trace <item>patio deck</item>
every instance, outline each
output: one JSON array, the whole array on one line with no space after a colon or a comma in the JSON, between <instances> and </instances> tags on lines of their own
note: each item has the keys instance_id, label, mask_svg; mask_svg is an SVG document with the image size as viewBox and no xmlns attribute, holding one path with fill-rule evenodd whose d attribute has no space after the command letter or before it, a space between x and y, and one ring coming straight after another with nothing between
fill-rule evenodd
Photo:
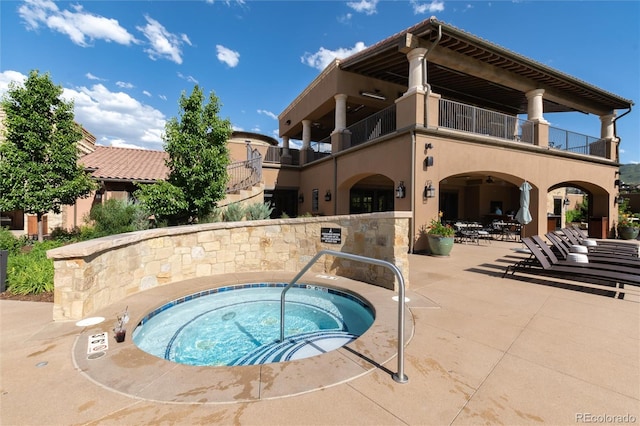
<instances>
[{"instance_id":1,"label":"patio deck","mask_svg":"<svg viewBox=\"0 0 640 426\"><path fill-rule=\"evenodd\" d=\"M598 288L591 292L575 291L573 285L550 280L501 278L502 271L520 255L513 251L520 243L496 241L489 245L455 245L449 259L410 254L410 309L415 330L407 345L405 371L410 381L398 385L390 376L398 361L392 357L384 362L384 368L374 368L357 377L286 396L245 402L215 401L197 397L226 384L204 383L196 379L200 366L166 382L167 401L136 396L123 390L121 373L142 387L159 387L162 378L153 377L154 366L120 350L112 340L101 373L75 363L73 351L84 331L73 322L52 322L52 304L0 300L0 425L138 424L240 424L253 425L348 424L395 425L579 423L584 422L640 422L640 299L637 289L630 289L624 299L603 296ZM320 368L305 376L288 373L285 365L279 374L298 390L300 382L314 383L332 373ZM112 322L109 318L103 325L110 331ZM114 316L121 306L112 308Z\"/></svg>"}]
</instances>

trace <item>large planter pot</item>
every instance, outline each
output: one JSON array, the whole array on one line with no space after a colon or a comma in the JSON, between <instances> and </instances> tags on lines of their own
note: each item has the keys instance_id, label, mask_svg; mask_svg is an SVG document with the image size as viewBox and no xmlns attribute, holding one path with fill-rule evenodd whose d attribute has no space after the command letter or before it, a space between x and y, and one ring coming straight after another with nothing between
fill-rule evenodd
<instances>
[{"instance_id":1,"label":"large planter pot","mask_svg":"<svg viewBox=\"0 0 640 426\"><path fill-rule=\"evenodd\" d=\"M621 239L626 240L632 240L637 238L639 234L640 230L640 228L634 227L619 227L618 229L618 233Z\"/></svg>"},{"instance_id":2,"label":"large planter pot","mask_svg":"<svg viewBox=\"0 0 640 426\"><path fill-rule=\"evenodd\" d=\"M428 242L431 254L435 256L449 256L453 246L454 242L454 237L446 237L435 235L428 235Z\"/></svg>"}]
</instances>

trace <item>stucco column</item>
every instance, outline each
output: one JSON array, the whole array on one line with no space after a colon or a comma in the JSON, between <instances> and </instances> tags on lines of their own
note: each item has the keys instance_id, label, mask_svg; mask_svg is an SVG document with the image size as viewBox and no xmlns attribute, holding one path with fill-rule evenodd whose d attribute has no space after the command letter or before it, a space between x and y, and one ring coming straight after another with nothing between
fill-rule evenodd
<instances>
[{"instance_id":1,"label":"stucco column","mask_svg":"<svg viewBox=\"0 0 640 426\"><path fill-rule=\"evenodd\" d=\"M292 162L292 157L289 150L289 140L290 140L289 136L283 136L283 147L282 154L280 160L281 164L291 164Z\"/></svg>"},{"instance_id":2,"label":"stucco column","mask_svg":"<svg viewBox=\"0 0 640 426\"><path fill-rule=\"evenodd\" d=\"M606 115L600 116L601 126L601 139L614 139L614 120L616 116L616 112Z\"/></svg>"},{"instance_id":3,"label":"stucco column","mask_svg":"<svg viewBox=\"0 0 640 426\"><path fill-rule=\"evenodd\" d=\"M536 89L525 93L528 101L528 120L540 122L544 123L548 123L543 116L543 99L544 89Z\"/></svg>"},{"instance_id":4,"label":"stucco column","mask_svg":"<svg viewBox=\"0 0 640 426\"><path fill-rule=\"evenodd\" d=\"M425 93L423 78L423 60L428 50L424 48L416 48L411 50L406 54L409 61L409 74L408 89L405 95L417 92Z\"/></svg>"},{"instance_id":5,"label":"stucco column","mask_svg":"<svg viewBox=\"0 0 640 426\"><path fill-rule=\"evenodd\" d=\"M313 159L313 153L310 146L311 138L311 120L305 119L307 120L302 120L303 129L302 134L302 140L303 144L300 153L300 163L305 164Z\"/></svg>"},{"instance_id":6,"label":"stucco column","mask_svg":"<svg viewBox=\"0 0 640 426\"><path fill-rule=\"evenodd\" d=\"M615 111L613 113L601 116L600 115L601 127L601 136L602 141L597 142L603 144L602 151L606 158L613 159L619 162L619 150L618 148L619 140L614 133L614 120L616 116Z\"/></svg>"},{"instance_id":7,"label":"stucco column","mask_svg":"<svg viewBox=\"0 0 640 426\"><path fill-rule=\"evenodd\" d=\"M338 94L334 96L335 102L335 127L334 132L340 131L346 129L346 108L347 94Z\"/></svg>"}]
</instances>

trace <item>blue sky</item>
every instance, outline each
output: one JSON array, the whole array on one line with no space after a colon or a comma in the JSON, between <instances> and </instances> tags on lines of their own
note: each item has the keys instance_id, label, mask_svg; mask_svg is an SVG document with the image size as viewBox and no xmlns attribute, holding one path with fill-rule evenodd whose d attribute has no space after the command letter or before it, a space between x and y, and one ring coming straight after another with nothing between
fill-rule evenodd
<instances>
[{"instance_id":1,"label":"blue sky","mask_svg":"<svg viewBox=\"0 0 640 426\"><path fill-rule=\"evenodd\" d=\"M345 57L432 16L468 32L632 101L640 102L640 1L388 1L368 0L346 1L262 1L258 0L214 1L53 1L43 0L12 1L0 1L0 94L5 92L10 81L22 81L32 68L50 74L54 83L65 87L65 96L75 101L75 119L96 136L100 145L162 149L162 136L165 120L178 115L178 99L184 90L188 95L197 83L207 94L213 90L222 104L221 116L230 119L235 129L261 133L278 138L277 116L334 57ZM640 107L636 107L617 122L617 134L622 138L621 163L640 163ZM555 126L598 137L601 124L596 116L558 114L544 116Z\"/></svg>"}]
</instances>

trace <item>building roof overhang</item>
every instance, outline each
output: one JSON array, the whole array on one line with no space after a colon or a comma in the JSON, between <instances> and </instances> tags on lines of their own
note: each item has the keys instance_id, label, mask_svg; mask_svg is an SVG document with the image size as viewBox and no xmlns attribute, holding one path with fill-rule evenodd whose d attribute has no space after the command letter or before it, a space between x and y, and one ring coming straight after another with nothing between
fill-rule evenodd
<instances>
[{"instance_id":1,"label":"building roof overhang","mask_svg":"<svg viewBox=\"0 0 640 426\"><path fill-rule=\"evenodd\" d=\"M473 104L481 100L485 104L489 101L497 111L514 114L525 114L527 110L526 90L545 89L544 102L544 112L564 112L577 111L596 114L605 114L617 109L627 109L634 105L632 101L598 88L590 84L468 33L431 17L407 29L393 35L352 56L341 61L339 66L343 70L398 84L407 85L409 64L406 56L407 48L424 47L432 50L428 55L427 82L434 91L446 97ZM485 75L496 76L496 70L510 81L503 83L490 80ZM460 62L461 57L470 64L465 65Z\"/></svg>"}]
</instances>

